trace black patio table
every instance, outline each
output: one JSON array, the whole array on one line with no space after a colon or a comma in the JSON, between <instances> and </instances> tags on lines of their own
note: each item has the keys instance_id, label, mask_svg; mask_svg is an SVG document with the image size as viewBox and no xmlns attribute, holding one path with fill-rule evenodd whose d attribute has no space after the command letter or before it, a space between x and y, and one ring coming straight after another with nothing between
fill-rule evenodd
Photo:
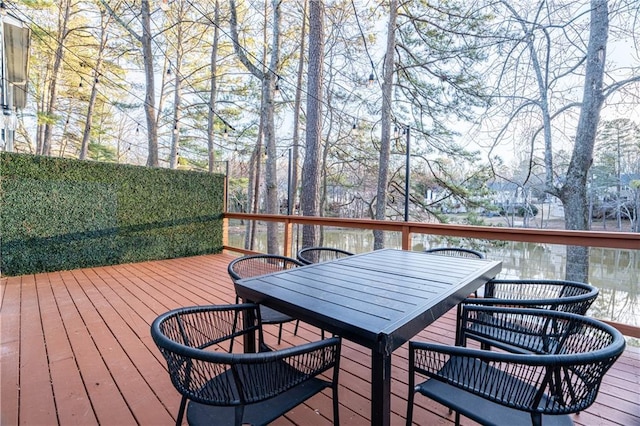
<instances>
[{"instance_id":1,"label":"black patio table","mask_svg":"<svg viewBox=\"0 0 640 426\"><path fill-rule=\"evenodd\" d=\"M371 400L371 423L377 425L390 425L391 353L499 273L502 265L499 261L446 256L410 251L384 249L270 274L239 280L235 287L237 294L245 300L260 303L371 349L372 353ZM246 350L253 350L255 341L246 341Z\"/></svg>"}]
</instances>

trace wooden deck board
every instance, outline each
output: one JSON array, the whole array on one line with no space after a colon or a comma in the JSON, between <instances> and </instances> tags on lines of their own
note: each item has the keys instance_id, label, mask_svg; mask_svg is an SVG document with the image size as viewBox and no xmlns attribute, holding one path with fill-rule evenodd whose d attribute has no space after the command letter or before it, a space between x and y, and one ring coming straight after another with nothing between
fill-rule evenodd
<instances>
[{"instance_id":1,"label":"wooden deck board","mask_svg":"<svg viewBox=\"0 0 640 426\"><path fill-rule=\"evenodd\" d=\"M236 293L225 269L234 256L222 254L4 278L0 279L0 387L0 425L47 424L172 425L181 399L169 380L164 361L149 335L150 324L157 315L174 308L190 305L232 303ZM577 425L640 425L640 349L629 347L605 378L595 405L573 417ZM341 362L340 385L340 421L347 425L367 425L370 417L370 355L369 350L344 340ZM325 391L276 421L273 425L328 425L332 423L331 395ZM406 408L407 386L407 345L394 352L392 367L392 425L403 425ZM446 408L426 398L417 396L414 422L421 425L452 424L453 417ZM451 311L414 338L452 344L456 312ZM282 347L319 339L320 330L301 323L297 336L293 336L294 322L284 326ZM277 326L265 325L265 338L270 345L276 346ZM463 424L474 424L463 417Z\"/></svg>"}]
</instances>

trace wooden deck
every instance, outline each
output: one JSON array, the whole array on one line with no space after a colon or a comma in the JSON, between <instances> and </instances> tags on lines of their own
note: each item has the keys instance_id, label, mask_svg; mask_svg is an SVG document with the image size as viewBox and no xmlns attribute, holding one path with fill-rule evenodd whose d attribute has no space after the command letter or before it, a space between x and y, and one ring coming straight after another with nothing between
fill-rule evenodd
<instances>
[{"instance_id":1,"label":"wooden deck","mask_svg":"<svg viewBox=\"0 0 640 426\"><path fill-rule=\"evenodd\" d=\"M151 339L149 332L150 324L157 315L174 308L188 305L232 303L235 296L226 268L233 255L221 254L6 278L2 278L0 288L1 355L0 386L1 425L135 425L172 425L181 399L170 383L163 359ZM573 418L578 425L640 425L640 350L629 347L604 380L596 404ZM369 423L370 403L369 351L359 346L344 340L340 377L341 422L345 425L364 425ZM277 425L331 425L331 401L329 393L322 393L273 423ZM394 352L392 394L392 425L402 425L405 421L407 386L407 345ZM415 420L420 425L451 424L453 417L447 409L425 398L417 397ZM415 338L453 344L454 312L450 312ZM320 338L319 330L302 323L297 337L292 335L292 323L284 326L282 347ZM275 347L277 326L265 326L267 343ZM463 418L463 425L472 423Z\"/></svg>"}]
</instances>

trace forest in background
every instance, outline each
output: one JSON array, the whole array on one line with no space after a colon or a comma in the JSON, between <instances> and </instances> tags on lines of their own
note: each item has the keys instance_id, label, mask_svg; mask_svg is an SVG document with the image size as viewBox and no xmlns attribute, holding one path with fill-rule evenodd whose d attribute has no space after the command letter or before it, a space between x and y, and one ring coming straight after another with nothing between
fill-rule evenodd
<instances>
[{"instance_id":1,"label":"forest in background","mask_svg":"<svg viewBox=\"0 0 640 426\"><path fill-rule=\"evenodd\" d=\"M495 183L509 183L514 203L531 204L556 198L565 207L567 229L588 229L601 212L640 232L638 216L640 201L640 1L477 2L317 1L72 0L3 2L7 13L26 23L32 30L27 107L18 113L14 151L73 158L229 173L231 209L239 211L425 221L448 220L444 212L457 207L469 212L467 222L474 223L481 212L498 210ZM315 231L309 230L305 246L313 243Z\"/></svg>"}]
</instances>

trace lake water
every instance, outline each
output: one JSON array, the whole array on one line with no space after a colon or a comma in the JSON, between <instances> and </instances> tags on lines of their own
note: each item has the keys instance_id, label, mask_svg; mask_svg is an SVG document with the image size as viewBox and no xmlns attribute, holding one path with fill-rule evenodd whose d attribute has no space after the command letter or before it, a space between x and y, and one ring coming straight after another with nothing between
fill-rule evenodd
<instances>
[{"instance_id":1,"label":"lake water","mask_svg":"<svg viewBox=\"0 0 640 426\"><path fill-rule=\"evenodd\" d=\"M639 297L640 275L640 250L622 250L599 248L590 248L589 283L600 289L600 293L589 312L590 316L640 327L640 302ZM424 235L414 235L412 241L412 249L421 251L427 248L442 246L461 246L476 249L484 253L487 258L503 261L503 267L499 278L564 279L566 267L566 248L562 245L526 243L520 242L487 242L483 240L459 239L455 238L447 239L440 236ZM373 250L373 235L371 230L325 228L322 245L344 249L356 254ZM229 239L232 246L243 247L244 236L242 227L230 228ZM385 232L385 247L390 248L401 248L401 233ZM257 231L255 251L266 252L266 233ZM294 241L294 253L300 240Z\"/></svg>"}]
</instances>

